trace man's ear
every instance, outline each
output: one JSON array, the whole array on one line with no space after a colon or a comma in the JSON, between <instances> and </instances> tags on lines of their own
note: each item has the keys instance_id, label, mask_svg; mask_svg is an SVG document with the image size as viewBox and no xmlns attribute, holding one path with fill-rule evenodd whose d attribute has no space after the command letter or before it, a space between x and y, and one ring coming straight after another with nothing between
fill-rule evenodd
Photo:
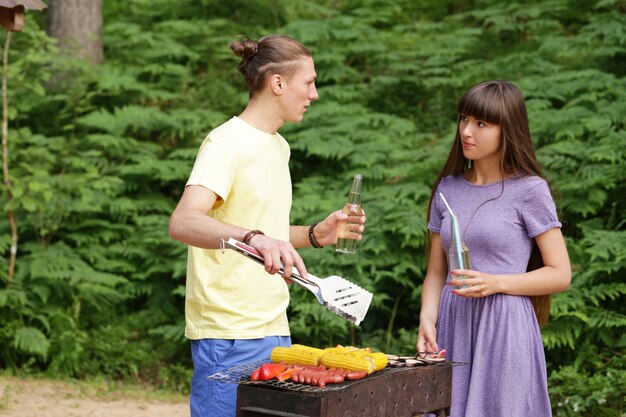
<instances>
[{"instance_id":1,"label":"man's ear","mask_svg":"<svg viewBox=\"0 0 626 417\"><path fill-rule=\"evenodd\" d=\"M284 79L281 75L277 74L273 74L270 78L270 86L274 94L279 95L283 95Z\"/></svg>"}]
</instances>

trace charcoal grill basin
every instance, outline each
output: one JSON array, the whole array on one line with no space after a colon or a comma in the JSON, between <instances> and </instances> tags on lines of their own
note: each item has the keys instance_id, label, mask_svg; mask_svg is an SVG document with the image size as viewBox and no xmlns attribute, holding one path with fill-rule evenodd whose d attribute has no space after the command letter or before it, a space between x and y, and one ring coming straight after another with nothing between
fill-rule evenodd
<instances>
[{"instance_id":1,"label":"charcoal grill basin","mask_svg":"<svg viewBox=\"0 0 626 417\"><path fill-rule=\"evenodd\" d=\"M271 416L296 417L411 417L427 412L433 413L439 417L448 416L451 402L452 363L442 363L430 366L420 367L388 368L359 380L330 385L323 388L312 387L301 384L242 380L238 386L237 417L262 417Z\"/></svg>"}]
</instances>

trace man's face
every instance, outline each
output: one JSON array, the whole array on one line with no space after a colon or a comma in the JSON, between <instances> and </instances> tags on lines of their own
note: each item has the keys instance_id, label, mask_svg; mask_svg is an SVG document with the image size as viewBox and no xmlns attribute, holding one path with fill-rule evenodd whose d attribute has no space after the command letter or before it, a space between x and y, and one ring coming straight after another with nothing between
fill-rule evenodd
<instances>
[{"instance_id":1,"label":"man's face","mask_svg":"<svg viewBox=\"0 0 626 417\"><path fill-rule=\"evenodd\" d=\"M293 75L285 79L283 83L282 107L284 120L295 123L302 121L304 114L311 102L318 99L315 82L317 75L315 71L314 63L312 57L304 57L298 61L300 62L299 67Z\"/></svg>"}]
</instances>

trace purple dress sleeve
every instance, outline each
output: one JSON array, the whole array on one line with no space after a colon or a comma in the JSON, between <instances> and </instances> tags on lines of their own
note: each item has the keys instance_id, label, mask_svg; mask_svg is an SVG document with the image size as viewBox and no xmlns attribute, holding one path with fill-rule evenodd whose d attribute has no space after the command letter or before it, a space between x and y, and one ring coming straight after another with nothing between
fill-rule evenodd
<instances>
[{"instance_id":1,"label":"purple dress sleeve","mask_svg":"<svg viewBox=\"0 0 626 417\"><path fill-rule=\"evenodd\" d=\"M441 231L442 218L441 213L441 209L440 204L442 207L441 199L438 193L440 188L438 187L433 197L430 210L430 216L428 226L429 230L435 233L440 233Z\"/></svg>"},{"instance_id":2,"label":"purple dress sleeve","mask_svg":"<svg viewBox=\"0 0 626 417\"><path fill-rule=\"evenodd\" d=\"M527 232L528 238L533 238L553 228L561 227L562 224L559 222L554 202L548 184L542 180L535 186L526 192L524 197L522 209L522 216Z\"/></svg>"}]
</instances>

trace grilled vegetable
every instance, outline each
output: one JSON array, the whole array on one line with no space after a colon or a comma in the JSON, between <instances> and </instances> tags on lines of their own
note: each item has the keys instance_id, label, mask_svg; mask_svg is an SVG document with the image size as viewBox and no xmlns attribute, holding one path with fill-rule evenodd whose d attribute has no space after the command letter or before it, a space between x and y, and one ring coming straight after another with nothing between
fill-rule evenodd
<instances>
[{"instance_id":1,"label":"grilled vegetable","mask_svg":"<svg viewBox=\"0 0 626 417\"><path fill-rule=\"evenodd\" d=\"M371 357L364 356L362 357L357 357L349 353L344 353L328 352L322 356L321 361L322 364L328 367L332 367L352 371L364 371L370 375L375 370L375 360Z\"/></svg>"},{"instance_id":2,"label":"grilled vegetable","mask_svg":"<svg viewBox=\"0 0 626 417\"><path fill-rule=\"evenodd\" d=\"M277 376L277 379L282 382L287 380L291 378L293 374L298 368L294 367L287 369L281 373Z\"/></svg>"},{"instance_id":3,"label":"grilled vegetable","mask_svg":"<svg viewBox=\"0 0 626 417\"><path fill-rule=\"evenodd\" d=\"M321 349L316 348L299 344L293 344L290 348L290 349L302 351L315 353L320 355L323 354L323 350Z\"/></svg>"},{"instance_id":4,"label":"grilled vegetable","mask_svg":"<svg viewBox=\"0 0 626 417\"><path fill-rule=\"evenodd\" d=\"M284 363L267 363L260 366L259 377L260 380L269 380L276 377L287 369Z\"/></svg>"},{"instance_id":5,"label":"grilled vegetable","mask_svg":"<svg viewBox=\"0 0 626 417\"><path fill-rule=\"evenodd\" d=\"M371 356L374 360L374 372L384 369L387 366L388 362L387 356L385 353L379 352L375 352L377 353L370 353L370 358Z\"/></svg>"},{"instance_id":6,"label":"grilled vegetable","mask_svg":"<svg viewBox=\"0 0 626 417\"><path fill-rule=\"evenodd\" d=\"M362 352L363 354L371 352L371 348L368 347L364 348L360 348L352 346L344 346L339 344L334 347L324 349L324 352L336 352L340 353L355 352Z\"/></svg>"},{"instance_id":7,"label":"grilled vegetable","mask_svg":"<svg viewBox=\"0 0 626 417\"><path fill-rule=\"evenodd\" d=\"M350 351L346 348L342 346L336 346L338 347L325 348L324 350L324 354L329 353L346 353Z\"/></svg>"},{"instance_id":8,"label":"grilled vegetable","mask_svg":"<svg viewBox=\"0 0 626 417\"><path fill-rule=\"evenodd\" d=\"M290 347L276 347L272 350L271 359L273 363L280 363L316 366L321 364L329 368L344 369L348 371L363 371L369 374L383 369L387 366L388 360L386 355L382 352L372 353L370 348L359 348L352 346L345 346L338 345L324 350L298 344L295 344Z\"/></svg>"},{"instance_id":9,"label":"grilled vegetable","mask_svg":"<svg viewBox=\"0 0 626 417\"><path fill-rule=\"evenodd\" d=\"M304 365L318 365L323 352L323 350L302 345L295 344L288 348L286 347L276 347L272 350L271 359L274 362L280 362Z\"/></svg>"}]
</instances>

